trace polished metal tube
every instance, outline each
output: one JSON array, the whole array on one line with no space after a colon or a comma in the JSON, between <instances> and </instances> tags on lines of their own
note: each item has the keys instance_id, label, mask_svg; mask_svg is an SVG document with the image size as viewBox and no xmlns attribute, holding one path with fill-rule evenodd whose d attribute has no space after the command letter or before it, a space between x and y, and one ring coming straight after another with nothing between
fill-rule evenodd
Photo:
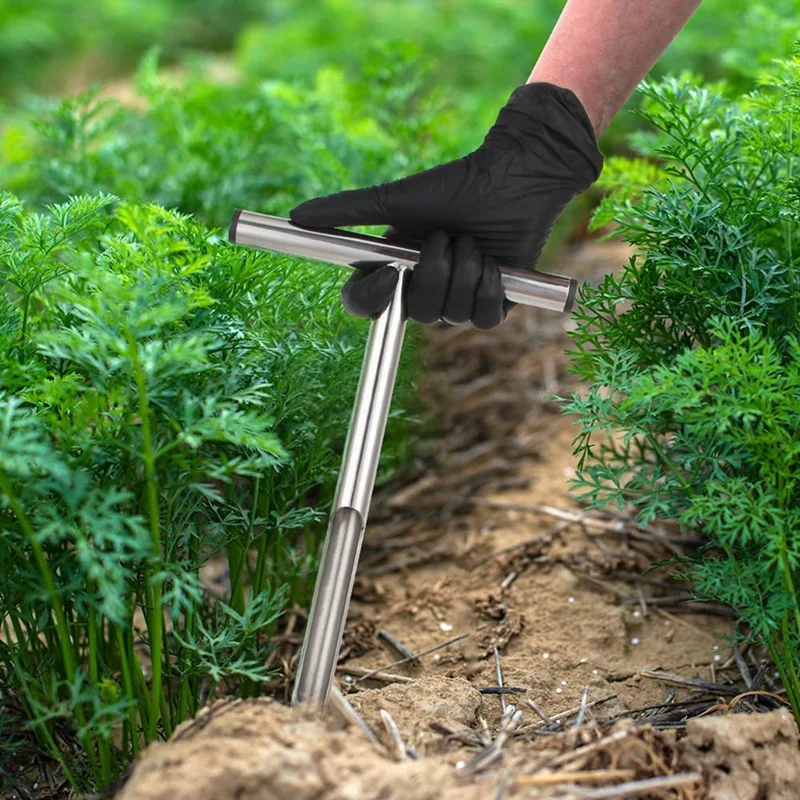
<instances>
[{"instance_id":1,"label":"polished metal tube","mask_svg":"<svg viewBox=\"0 0 800 800\"><path fill-rule=\"evenodd\" d=\"M280 252L329 263L353 267L360 262L385 260L412 269L419 261L419 250L393 244L380 237L369 236L336 229L322 230L301 228L287 219L237 209L232 219L229 231L229 240L233 243ZM571 312L577 288L577 281L572 278L500 265L506 297L514 302L561 312Z\"/></svg>"},{"instance_id":2,"label":"polished metal tube","mask_svg":"<svg viewBox=\"0 0 800 800\"><path fill-rule=\"evenodd\" d=\"M403 310L404 288L410 273L408 268L399 265L399 280L390 305L371 325L328 531L326 537L294 687L293 703L310 702L321 709L325 709L334 676L371 499L401 351L406 322Z\"/></svg>"}]
</instances>

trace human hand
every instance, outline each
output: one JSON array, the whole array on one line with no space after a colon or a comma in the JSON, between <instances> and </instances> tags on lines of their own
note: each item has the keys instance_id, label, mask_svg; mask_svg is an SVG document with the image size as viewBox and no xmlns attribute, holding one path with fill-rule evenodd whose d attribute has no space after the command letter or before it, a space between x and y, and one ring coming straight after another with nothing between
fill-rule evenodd
<instances>
[{"instance_id":1,"label":"human hand","mask_svg":"<svg viewBox=\"0 0 800 800\"><path fill-rule=\"evenodd\" d=\"M481 330L501 324L511 303L505 299L498 264L533 269L555 221L572 198L589 187L599 175L603 162L590 121L574 93L548 83L531 83L516 89L478 150L462 158L394 182L317 198L300 204L289 213L293 222L305 227L323 227L389 224L388 239L421 244L419 261L408 282L406 305L408 317L429 324L440 319L455 323L470 321ZM374 317L388 305L397 282L397 269L381 266L369 271L358 271L341 291L345 307L356 316Z\"/></svg>"}]
</instances>

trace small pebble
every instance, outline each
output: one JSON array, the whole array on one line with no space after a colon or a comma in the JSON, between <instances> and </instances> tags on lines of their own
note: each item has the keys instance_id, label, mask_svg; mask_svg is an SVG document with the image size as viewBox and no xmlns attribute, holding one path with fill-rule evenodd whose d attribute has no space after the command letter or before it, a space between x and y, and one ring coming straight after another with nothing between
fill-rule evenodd
<instances>
[{"instance_id":1,"label":"small pebble","mask_svg":"<svg viewBox=\"0 0 800 800\"><path fill-rule=\"evenodd\" d=\"M641 616L641 612L638 610L636 610L632 612L633 617L638 618Z\"/></svg>"},{"instance_id":2,"label":"small pebble","mask_svg":"<svg viewBox=\"0 0 800 800\"><path fill-rule=\"evenodd\" d=\"M567 682L566 680L562 680L561 683L562 686L567 686Z\"/></svg>"},{"instance_id":3,"label":"small pebble","mask_svg":"<svg viewBox=\"0 0 800 800\"><path fill-rule=\"evenodd\" d=\"M453 626L445 622L441 622L440 625L440 629L445 632L449 632L453 630Z\"/></svg>"},{"instance_id":4,"label":"small pebble","mask_svg":"<svg viewBox=\"0 0 800 800\"><path fill-rule=\"evenodd\" d=\"M579 663L585 663L587 662L587 658L583 657L585 658L581 658Z\"/></svg>"},{"instance_id":5,"label":"small pebble","mask_svg":"<svg viewBox=\"0 0 800 800\"><path fill-rule=\"evenodd\" d=\"M592 672L593 675L598 675L599 673L600 672L596 669L593 669Z\"/></svg>"},{"instance_id":6,"label":"small pebble","mask_svg":"<svg viewBox=\"0 0 800 800\"><path fill-rule=\"evenodd\" d=\"M557 688L556 691L557 694L561 694L563 690L561 689L563 688Z\"/></svg>"},{"instance_id":7,"label":"small pebble","mask_svg":"<svg viewBox=\"0 0 800 800\"><path fill-rule=\"evenodd\" d=\"M640 641L638 637L632 637L630 641L631 645L635 646L639 644L639 640Z\"/></svg>"},{"instance_id":8,"label":"small pebble","mask_svg":"<svg viewBox=\"0 0 800 800\"><path fill-rule=\"evenodd\" d=\"M721 661L721 655L717 654L716 653L713 657L713 659L716 663L717 662Z\"/></svg>"},{"instance_id":9,"label":"small pebble","mask_svg":"<svg viewBox=\"0 0 800 800\"><path fill-rule=\"evenodd\" d=\"M573 597L569 597L568 600L569 603L573 603L575 602L575 598Z\"/></svg>"},{"instance_id":10,"label":"small pebble","mask_svg":"<svg viewBox=\"0 0 800 800\"><path fill-rule=\"evenodd\" d=\"M465 765L465 762L463 761L458 761L456 764L456 768L459 769L463 769Z\"/></svg>"},{"instance_id":11,"label":"small pebble","mask_svg":"<svg viewBox=\"0 0 800 800\"><path fill-rule=\"evenodd\" d=\"M549 652L544 652L542 655L543 659L549 659L550 655Z\"/></svg>"},{"instance_id":12,"label":"small pebble","mask_svg":"<svg viewBox=\"0 0 800 800\"><path fill-rule=\"evenodd\" d=\"M352 683L353 679L354 678L350 675L349 674L345 675L345 682L348 683Z\"/></svg>"},{"instance_id":13,"label":"small pebble","mask_svg":"<svg viewBox=\"0 0 800 800\"><path fill-rule=\"evenodd\" d=\"M438 654L434 654L433 656L433 660L435 661L439 661L440 659L440 655Z\"/></svg>"}]
</instances>

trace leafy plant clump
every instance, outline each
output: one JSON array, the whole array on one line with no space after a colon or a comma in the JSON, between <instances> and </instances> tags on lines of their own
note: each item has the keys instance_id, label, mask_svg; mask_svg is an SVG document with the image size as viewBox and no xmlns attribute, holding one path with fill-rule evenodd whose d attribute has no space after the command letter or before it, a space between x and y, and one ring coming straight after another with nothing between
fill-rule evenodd
<instances>
[{"instance_id":1,"label":"leafy plant clump","mask_svg":"<svg viewBox=\"0 0 800 800\"><path fill-rule=\"evenodd\" d=\"M800 720L800 437L800 345L797 314L800 297L800 182L796 173L800 148L800 58L776 65L753 93L732 100L722 88L671 79L643 85L643 115L654 132L637 140L661 161L612 161L605 180L612 193L598 209L594 224L617 223L615 232L634 245L635 254L619 276L609 276L597 287L584 287L572 354L574 370L592 384L587 392L573 395L565 410L579 415L582 431L575 443L580 466L576 485L583 498L598 508L612 502L633 507L642 521L670 517L704 534L708 543L686 561L685 569L701 597L727 603L737 610L754 638L769 645L793 711Z\"/></svg>"},{"instance_id":2,"label":"leafy plant clump","mask_svg":"<svg viewBox=\"0 0 800 800\"><path fill-rule=\"evenodd\" d=\"M306 603L324 511L333 491L337 451L345 434L361 358L365 324L346 315L338 301L340 272L231 247L196 220L157 206L122 203L107 195L79 196L35 214L9 194L0 195L0 612L0 693L17 698L41 749L60 761L75 790L110 784L145 743L169 733L219 687L250 695L269 677L269 635L287 602ZM403 403L392 419L395 456L402 451ZM200 571L221 561L222 581L205 586Z\"/></svg>"}]
</instances>

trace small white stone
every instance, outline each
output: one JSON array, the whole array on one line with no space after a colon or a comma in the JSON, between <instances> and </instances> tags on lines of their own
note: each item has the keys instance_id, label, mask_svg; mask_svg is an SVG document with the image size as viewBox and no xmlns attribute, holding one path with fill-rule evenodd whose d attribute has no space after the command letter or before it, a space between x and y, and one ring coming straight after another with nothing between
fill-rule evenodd
<instances>
[{"instance_id":1,"label":"small white stone","mask_svg":"<svg viewBox=\"0 0 800 800\"><path fill-rule=\"evenodd\" d=\"M716 663L717 662L721 661L721 655L717 654L716 653L713 657L713 659Z\"/></svg>"},{"instance_id":2,"label":"small white stone","mask_svg":"<svg viewBox=\"0 0 800 800\"><path fill-rule=\"evenodd\" d=\"M639 640L640 641L638 637L632 637L630 641L631 645L635 646L639 644Z\"/></svg>"},{"instance_id":3,"label":"small white stone","mask_svg":"<svg viewBox=\"0 0 800 800\"><path fill-rule=\"evenodd\" d=\"M545 652L542 654L542 658L545 659L549 659L550 655L549 652Z\"/></svg>"},{"instance_id":4,"label":"small white stone","mask_svg":"<svg viewBox=\"0 0 800 800\"><path fill-rule=\"evenodd\" d=\"M641 612L638 610L636 610L632 612L633 617L638 618L641 616Z\"/></svg>"},{"instance_id":5,"label":"small white stone","mask_svg":"<svg viewBox=\"0 0 800 800\"><path fill-rule=\"evenodd\" d=\"M562 686L567 686L567 682L566 680L562 680L561 683Z\"/></svg>"},{"instance_id":6,"label":"small white stone","mask_svg":"<svg viewBox=\"0 0 800 800\"><path fill-rule=\"evenodd\" d=\"M579 663L581 663L582 664L587 662L587 658L583 657L585 658L581 658Z\"/></svg>"},{"instance_id":7,"label":"small white stone","mask_svg":"<svg viewBox=\"0 0 800 800\"><path fill-rule=\"evenodd\" d=\"M345 682L348 683L352 683L353 679L354 678L350 675L349 674L345 675Z\"/></svg>"},{"instance_id":8,"label":"small white stone","mask_svg":"<svg viewBox=\"0 0 800 800\"><path fill-rule=\"evenodd\" d=\"M593 675L598 675L599 673L600 672L596 669L593 669L592 672Z\"/></svg>"},{"instance_id":9,"label":"small white stone","mask_svg":"<svg viewBox=\"0 0 800 800\"><path fill-rule=\"evenodd\" d=\"M433 660L435 661L439 661L440 659L440 655L438 654L434 654L433 656Z\"/></svg>"},{"instance_id":10,"label":"small white stone","mask_svg":"<svg viewBox=\"0 0 800 800\"><path fill-rule=\"evenodd\" d=\"M573 603L575 602L575 598L573 597L569 597L568 600L569 603Z\"/></svg>"},{"instance_id":11,"label":"small white stone","mask_svg":"<svg viewBox=\"0 0 800 800\"><path fill-rule=\"evenodd\" d=\"M38 782L34 782L36 783L33 783L32 788L33 790L37 790L38 788Z\"/></svg>"},{"instance_id":12,"label":"small white stone","mask_svg":"<svg viewBox=\"0 0 800 800\"><path fill-rule=\"evenodd\" d=\"M557 688L556 691L557 694L561 694L563 690L561 688Z\"/></svg>"},{"instance_id":13,"label":"small white stone","mask_svg":"<svg viewBox=\"0 0 800 800\"><path fill-rule=\"evenodd\" d=\"M664 623L665 626L669 626L671 625L671 621L669 620L665 620Z\"/></svg>"},{"instance_id":14,"label":"small white stone","mask_svg":"<svg viewBox=\"0 0 800 800\"><path fill-rule=\"evenodd\" d=\"M449 632L453 630L453 626L445 622L441 622L440 625L440 629L444 632Z\"/></svg>"},{"instance_id":15,"label":"small white stone","mask_svg":"<svg viewBox=\"0 0 800 800\"><path fill-rule=\"evenodd\" d=\"M714 645L712 649L715 651L719 651L720 650L720 646L718 645Z\"/></svg>"},{"instance_id":16,"label":"small white stone","mask_svg":"<svg viewBox=\"0 0 800 800\"><path fill-rule=\"evenodd\" d=\"M465 765L465 762L463 761L458 761L456 764L456 768L459 769L463 769Z\"/></svg>"}]
</instances>

